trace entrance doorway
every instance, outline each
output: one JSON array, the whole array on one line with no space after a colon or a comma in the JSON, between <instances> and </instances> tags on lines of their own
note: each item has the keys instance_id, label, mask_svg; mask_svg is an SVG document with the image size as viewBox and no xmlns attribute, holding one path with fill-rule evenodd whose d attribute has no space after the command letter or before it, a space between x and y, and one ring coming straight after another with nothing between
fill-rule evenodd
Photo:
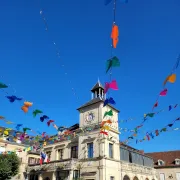
<instances>
[{"instance_id":1,"label":"entrance doorway","mask_svg":"<svg viewBox=\"0 0 180 180\"><path fill-rule=\"evenodd\" d=\"M56 180L68 180L69 172L70 171L64 170L59 170L61 171L57 171L56 176Z\"/></svg>"}]
</instances>

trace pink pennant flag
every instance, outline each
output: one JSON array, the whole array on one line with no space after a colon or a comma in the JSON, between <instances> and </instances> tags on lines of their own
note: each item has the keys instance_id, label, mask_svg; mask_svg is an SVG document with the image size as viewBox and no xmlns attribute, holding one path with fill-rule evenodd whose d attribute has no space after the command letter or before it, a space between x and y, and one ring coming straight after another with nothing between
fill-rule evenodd
<instances>
[{"instance_id":1,"label":"pink pennant flag","mask_svg":"<svg viewBox=\"0 0 180 180\"><path fill-rule=\"evenodd\" d=\"M114 90L118 90L118 88L116 80L112 80L112 82L108 83L107 81L105 84L105 88L104 93L106 93L109 89L110 88Z\"/></svg>"},{"instance_id":2,"label":"pink pennant flag","mask_svg":"<svg viewBox=\"0 0 180 180\"><path fill-rule=\"evenodd\" d=\"M167 95L167 91L169 90L165 89L164 90L160 92L160 96L166 96Z\"/></svg>"}]
</instances>

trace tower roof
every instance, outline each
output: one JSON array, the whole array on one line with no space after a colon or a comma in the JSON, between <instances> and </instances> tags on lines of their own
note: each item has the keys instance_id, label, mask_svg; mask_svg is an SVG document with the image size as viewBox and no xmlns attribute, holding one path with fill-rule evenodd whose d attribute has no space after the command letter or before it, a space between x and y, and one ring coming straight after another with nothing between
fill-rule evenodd
<instances>
[{"instance_id":1,"label":"tower roof","mask_svg":"<svg viewBox=\"0 0 180 180\"><path fill-rule=\"evenodd\" d=\"M102 84L101 84L99 80L98 81L93 87L91 90L91 92L95 91L96 89L100 88L104 90L104 88Z\"/></svg>"},{"instance_id":2,"label":"tower roof","mask_svg":"<svg viewBox=\"0 0 180 180\"><path fill-rule=\"evenodd\" d=\"M96 98L95 98L86 103L78 108L77 110L79 110L79 111L83 108L90 106L97 103L104 103L104 100L102 98L98 97ZM108 105L109 107L113 109L119 113L120 111L113 106L109 104Z\"/></svg>"}]
</instances>

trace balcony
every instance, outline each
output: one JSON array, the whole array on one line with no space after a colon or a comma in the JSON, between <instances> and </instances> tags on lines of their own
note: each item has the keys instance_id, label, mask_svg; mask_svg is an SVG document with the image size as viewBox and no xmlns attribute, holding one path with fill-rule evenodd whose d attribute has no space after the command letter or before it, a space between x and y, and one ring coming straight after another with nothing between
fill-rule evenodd
<instances>
[{"instance_id":1,"label":"balcony","mask_svg":"<svg viewBox=\"0 0 180 180\"><path fill-rule=\"evenodd\" d=\"M132 163L124 162L126 161L121 161L122 172L123 171L127 171L135 173L138 173L143 174L141 173L148 175L156 175L156 170L154 168L150 167L148 167Z\"/></svg>"},{"instance_id":2,"label":"balcony","mask_svg":"<svg viewBox=\"0 0 180 180\"><path fill-rule=\"evenodd\" d=\"M29 164L27 168L27 171L28 173L32 171L45 171L49 172L59 170L57 169L61 170L59 169L67 170L71 170L75 168L76 164L78 161L78 159L73 159L73 158L71 159L67 159L52 161L48 163L43 163L42 165L38 164Z\"/></svg>"}]
</instances>

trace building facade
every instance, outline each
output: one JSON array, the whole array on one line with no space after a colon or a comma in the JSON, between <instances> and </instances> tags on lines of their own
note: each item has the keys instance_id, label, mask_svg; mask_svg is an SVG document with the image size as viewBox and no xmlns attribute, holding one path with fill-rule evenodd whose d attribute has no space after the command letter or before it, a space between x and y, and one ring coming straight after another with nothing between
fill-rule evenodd
<instances>
[{"instance_id":1,"label":"building facade","mask_svg":"<svg viewBox=\"0 0 180 180\"><path fill-rule=\"evenodd\" d=\"M161 152L147 153L147 155L153 158L154 162L154 166L158 173L158 176L160 180L180 180L180 151L169 151L165 152Z\"/></svg>"},{"instance_id":2,"label":"building facade","mask_svg":"<svg viewBox=\"0 0 180 180\"><path fill-rule=\"evenodd\" d=\"M35 158L37 163L39 163L39 153L28 151L30 152L24 151L23 150L24 148L28 148L30 146L22 144L21 144L18 142L11 142L6 140L6 138L2 138L4 137L0 138L0 154L7 153L15 152L19 158L20 162L20 165L19 172L16 176L11 179L13 180L17 180L15 179L23 180L27 178L27 168L29 162L30 164L30 159L33 158ZM34 162L33 163L34 165Z\"/></svg>"},{"instance_id":3,"label":"building facade","mask_svg":"<svg viewBox=\"0 0 180 180\"><path fill-rule=\"evenodd\" d=\"M89 180L156 180L157 176L156 171L153 167L153 162L151 158L130 147L120 144L119 135L118 116L119 110L110 105L104 106L104 99L105 99L103 86L98 82L92 89L92 99L82 106L78 108L79 114L79 123L69 129L76 134L74 138L70 140L63 140L53 144L44 147L44 151L50 157L50 162L41 166L37 163L31 164L27 167L28 179L33 180L76 180L80 179ZM109 125L108 135L100 134L100 125L103 121L107 121L109 118L113 123ZM113 117L104 117L104 113L112 109ZM84 132L78 134L78 131L84 131ZM86 128L86 131L83 129Z\"/></svg>"}]
</instances>

